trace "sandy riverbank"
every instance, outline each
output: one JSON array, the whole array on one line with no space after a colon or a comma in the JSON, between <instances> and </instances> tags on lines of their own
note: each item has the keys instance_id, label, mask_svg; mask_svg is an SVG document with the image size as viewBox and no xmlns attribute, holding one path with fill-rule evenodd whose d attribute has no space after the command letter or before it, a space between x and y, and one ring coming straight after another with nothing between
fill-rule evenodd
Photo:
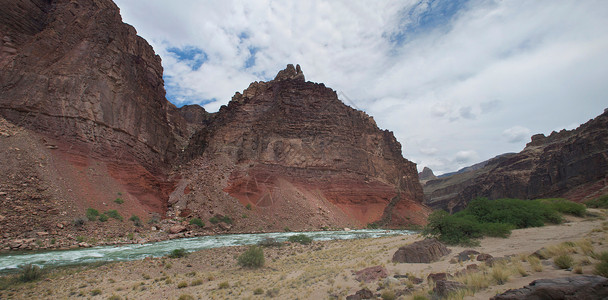
<instances>
[{"instance_id":1,"label":"sandy riverbank","mask_svg":"<svg viewBox=\"0 0 608 300\"><path fill-rule=\"evenodd\" d=\"M183 295L189 295L196 299L263 299L273 296L277 299L327 299L333 297L342 299L364 287L380 294L383 290L376 291L383 280L366 284L356 281L353 272L371 266L382 265L387 269L389 276L409 274L426 280L421 284L411 284L406 278L389 288L396 291L410 287L417 291L413 294L425 294L429 287L426 278L430 273L445 272L452 274L476 263L484 271L483 263L475 261L454 264L453 256L466 249L471 249L497 257L524 254L528 255L541 248L566 242L590 241L595 252L608 250L608 223L600 219L569 218L568 223L537 228L515 230L508 239L486 238L482 240L479 247L449 247L453 252L437 262L426 264L391 263L391 258L397 248L423 238L417 235L340 241L314 242L310 245L289 244L264 249L266 261L264 268L255 270L243 269L237 266L236 259L247 247L230 247L206 250L193 253L184 258L147 259L140 261L113 263L95 267L86 267L55 270L37 282L14 285L0 292L0 299L26 299L37 298L58 299L84 297L91 299L137 299L177 299ZM559 270L549 259L542 263L542 271L535 271L528 261L509 263L506 268L512 272L507 282L501 285L493 284L467 298L485 299L511 288L520 288L535 279L561 277L575 275L573 271ZM579 249L573 256L576 264L588 259L592 264L580 267L584 274L592 274L594 260ZM519 264L527 275L523 276L515 271L514 264ZM408 300L411 295L401 297Z\"/></svg>"}]
</instances>

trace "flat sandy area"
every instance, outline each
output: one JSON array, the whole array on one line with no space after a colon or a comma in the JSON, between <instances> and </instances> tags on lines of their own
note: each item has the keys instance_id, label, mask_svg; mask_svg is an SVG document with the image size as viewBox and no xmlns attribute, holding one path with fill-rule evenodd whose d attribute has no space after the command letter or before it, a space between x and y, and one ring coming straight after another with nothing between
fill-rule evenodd
<instances>
[{"instance_id":1,"label":"flat sandy area","mask_svg":"<svg viewBox=\"0 0 608 300\"><path fill-rule=\"evenodd\" d=\"M428 292L431 288L426 279L429 273L445 272L453 274L472 264L478 265L481 273L490 274L491 270L479 261L455 262L453 258L462 250L471 249L497 257L513 256L504 267L509 273L507 281L500 285L490 279L485 287L475 292L464 293L456 298L485 299L512 288L520 288L536 279L572 276L577 272L592 274L596 261L587 249L586 253L578 245L590 245L595 253L608 250L608 223L601 218L569 218L567 223L528 229L514 230L509 238L484 238L478 247L449 247L453 252L437 262L426 264L394 263L390 259L399 247L423 238L419 235L323 242L317 242L307 245L285 243L280 247L264 248L265 266L259 269L243 269L237 265L237 257L248 247L231 247L206 250L193 253L184 258L162 258L56 270L48 274L40 281L24 284L16 284L0 292L0 299L62 299L71 298L102 299L179 299L236 299L342 299L365 287L378 294L388 290L399 291L409 288L412 293L400 296L399 299L409 299L416 295L429 296ZM570 254L574 259L574 265L579 267L569 271L558 269L550 259L541 261L541 267L534 268L526 257L541 248L558 245L564 242L571 242ZM378 290L379 286L384 286L384 279L368 283L361 283L355 280L354 272L369 267L378 265L385 266L389 276L408 274L425 280L420 284L415 284L405 278L394 280L392 284Z\"/></svg>"}]
</instances>

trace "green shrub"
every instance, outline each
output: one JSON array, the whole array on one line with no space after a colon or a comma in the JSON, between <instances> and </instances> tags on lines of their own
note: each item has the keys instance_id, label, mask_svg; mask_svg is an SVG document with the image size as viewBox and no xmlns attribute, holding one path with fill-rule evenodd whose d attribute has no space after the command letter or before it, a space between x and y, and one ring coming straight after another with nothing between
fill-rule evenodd
<instances>
[{"instance_id":1,"label":"green shrub","mask_svg":"<svg viewBox=\"0 0 608 300\"><path fill-rule=\"evenodd\" d=\"M225 282L222 282L218 285L219 289L226 289L230 287L230 285L227 281L223 281Z\"/></svg>"},{"instance_id":2,"label":"green shrub","mask_svg":"<svg viewBox=\"0 0 608 300\"><path fill-rule=\"evenodd\" d=\"M86 220L82 218L76 218L75 220L74 218L73 224L75 227L79 227L83 226L86 222Z\"/></svg>"},{"instance_id":3,"label":"green shrub","mask_svg":"<svg viewBox=\"0 0 608 300\"><path fill-rule=\"evenodd\" d=\"M87 217L89 221L95 221L99 215L99 211L95 209L91 208L88 208L86 212L86 217Z\"/></svg>"},{"instance_id":4,"label":"green shrub","mask_svg":"<svg viewBox=\"0 0 608 300\"><path fill-rule=\"evenodd\" d=\"M291 229L289 227L285 226L283 230L286 232L291 232Z\"/></svg>"},{"instance_id":5,"label":"green shrub","mask_svg":"<svg viewBox=\"0 0 608 300\"><path fill-rule=\"evenodd\" d=\"M561 269L567 269L572 267L574 262L573 258L569 255L567 254L563 254L554 258L554 263Z\"/></svg>"},{"instance_id":6,"label":"green shrub","mask_svg":"<svg viewBox=\"0 0 608 300\"><path fill-rule=\"evenodd\" d=\"M485 223L483 224L482 225L482 231L485 236L496 237L506 238L511 234L511 230L515 228L512 224L494 223Z\"/></svg>"},{"instance_id":7,"label":"green shrub","mask_svg":"<svg viewBox=\"0 0 608 300\"><path fill-rule=\"evenodd\" d=\"M264 257L263 248L256 246L250 246L245 252L238 257L238 264L243 267L250 268L258 268L264 266Z\"/></svg>"},{"instance_id":8,"label":"green shrub","mask_svg":"<svg viewBox=\"0 0 608 300\"><path fill-rule=\"evenodd\" d=\"M558 224L562 222L562 219L558 212L547 205L538 201L534 201L517 199L505 199L489 200L486 198L477 198L470 202L466 209L458 214L469 215L473 215L481 223L504 223L511 224L518 228L538 227L543 226L545 222Z\"/></svg>"},{"instance_id":9,"label":"green shrub","mask_svg":"<svg viewBox=\"0 0 608 300\"><path fill-rule=\"evenodd\" d=\"M42 274L42 270L38 266L30 264L27 264L21 267L20 268L20 273L18 277L18 280L22 282L30 282L38 279L41 278Z\"/></svg>"},{"instance_id":10,"label":"green shrub","mask_svg":"<svg viewBox=\"0 0 608 300\"><path fill-rule=\"evenodd\" d=\"M265 291L261 288L256 288L255 290L254 288L253 294L256 295L262 295L264 292Z\"/></svg>"},{"instance_id":11,"label":"green shrub","mask_svg":"<svg viewBox=\"0 0 608 300\"><path fill-rule=\"evenodd\" d=\"M203 284L203 280L201 279L195 279L197 280L193 280L190 285L192 286L196 286L201 285Z\"/></svg>"},{"instance_id":12,"label":"green shrub","mask_svg":"<svg viewBox=\"0 0 608 300\"><path fill-rule=\"evenodd\" d=\"M113 201L118 204L123 204L124 202L124 200L120 198L117 198Z\"/></svg>"},{"instance_id":13,"label":"green shrub","mask_svg":"<svg viewBox=\"0 0 608 300\"><path fill-rule=\"evenodd\" d=\"M233 220L228 216L223 216L221 219L221 221L227 224L232 224L233 222Z\"/></svg>"},{"instance_id":14,"label":"green shrub","mask_svg":"<svg viewBox=\"0 0 608 300\"><path fill-rule=\"evenodd\" d=\"M297 234L299 235L290 236L288 239L289 242L296 242L302 244L309 244L312 242L312 238L311 238L304 234Z\"/></svg>"},{"instance_id":15,"label":"green shrub","mask_svg":"<svg viewBox=\"0 0 608 300\"><path fill-rule=\"evenodd\" d=\"M109 210L105 212L105 216L106 215L109 217L122 221L123 219L123 217L119 214L117 210Z\"/></svg>"},{"instance_id":16,"label":"green shrub","mask_svg":"<svg viewBox=\"0 0 608 300\"><path fill-rule=\"evenodd\" d=\"M184 288L188 286L188 283L186 281L182 281L178 283L177 287L180 288Z\"/></svg>"},{"instance_id":17,"label":"green shrub","mask_svg":"<svg viewBox=\"0 0 608 300\"><path fill-rule=\"evenodd\" d=\"M102 213L99 217L99 221L101 222L105 222L107 221L109 217L107 215L103 214Z\"/></svg>"},{"instance_id":18,"label":"green shrub","mask_svg":"<svg viewBox=\"0 0 608 300\"><path fill-rule=\"evenodd\" d=\"M587 207L594 208L608 208L608 194L597 198L583 202Z\"/></svg>"},{"instance_id":19,"label":"green shrub","mask_svg":"<svg viewBox=\"0 0 608 300\"><path fill-rule=\"evenodd\" d=\"M481 237L483 234L483 230L481 224L472 216L464 216L450 215L446 212L442 210L437 210L430 214L428 218L428 223L423 230L423 234L427 236L434 237L447 244L471 244L473 239Z\"/></svg>"},{"instance_id":20,"label":"green shrub","mask_svg":"<svg viewBox=\"0 0 608 300\"><path fill-rule=\"evenodd\" d=\"M379 227L380 226L376 223L368 223L366 227L369 229L378 229Z\"/></svg>"},{"instance_id":21,"label":"green shrub","mask_svg":"<svg viewBox=\"0 0 608 300\"><path fill-rule=\"evenodd\" d=\"M252 210L252 206L251 203L249 203L245 206L247 210Z\"/></svg>"},{"instance_id":22,"label":"green shrub","mask_svg":"<svg viewBox=\"0 0 608 300\"><path fill-rule=\"evenodd\" d=\"M209 220L212 224L216 224L220 222L219 217L218 219L215 215L213 218L212 216Z\"/></svg>"},{"instance_id":23,"label":"green shrub","mask_svg":"<svg viewBox=\"0 0 608 300\"><path fill-rule=\"evenodd\" d=\"M203 221L199 218L192 218L191 220L190 218L189 224L193 225L197 225L199 227L204 227L205 225Z\"/></svg>"},{"instance_id":24,"label":"green shrub","mask_svg":"<svg viewBox=\"0 0 608 300\"><path fill-rule=\"evenodd\" d=\"M547 205L553 209L559 212L564 214L568 214L580 217L584 217L586 210L585 205L570 201L566 199L560 198L556 198L552 199L542 199L536 200Z\"/></svg>"},{"instance_id":25,"label":"green shrub","mask_svg":"<svg viewBox=\"0 0 608 300\"><path fill-rule=\"evenodd\" d=\"M175 249L171 251L168 255L169 258L177 258L186 257L188 253L187 252L185 249L181 248L177 249Z\"/></svg>"},{"instance_id":26,"label":"green shrub","mask_svg":"<svg viewBox=\"0 0 608 300\"><path fill-rule=\"evenodd\" d=\"M134 215L133 215L128 219L133 222L135 226L142 226L141 220L138 216Z\"/></svg>"}]
</instances>

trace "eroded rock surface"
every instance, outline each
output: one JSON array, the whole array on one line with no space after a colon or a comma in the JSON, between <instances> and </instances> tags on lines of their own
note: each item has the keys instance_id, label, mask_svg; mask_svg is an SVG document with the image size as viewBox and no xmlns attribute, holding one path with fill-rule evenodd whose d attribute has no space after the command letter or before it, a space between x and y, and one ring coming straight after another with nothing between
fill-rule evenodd
<instances>
[{"instance_id":1,"label":"eroded rock surface","mask_svg":"<svg viewBox=\"0 0 608 300\"><path fill-rule=\"evenodd\" d=\"M588 275L582 275L578 276L552 279L541 279L533 281L528 285L520 289L513 289L491 298L493 300L509 300L532 299L604 299L608 298L608 279L602 276Z\"/></svg>"},{"instance_id":2,"label":"eroded rock surface","mask_svg":"<svg viewBox=\"0 0 608 300\"><path fill-rule=\"evenodd\" d=\"M424 240L415 242L411 244L399 248L393 256L392 261L402 263L431 263L452 252L442 243L435 239L426 239Z\"/></svg>"}]
</instances>

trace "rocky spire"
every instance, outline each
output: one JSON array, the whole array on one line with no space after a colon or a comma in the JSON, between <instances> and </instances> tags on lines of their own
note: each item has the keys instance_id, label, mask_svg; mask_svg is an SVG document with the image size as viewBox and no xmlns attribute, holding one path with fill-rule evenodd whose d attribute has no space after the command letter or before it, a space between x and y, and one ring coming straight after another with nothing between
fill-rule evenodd
<instances>
[{"instance_id":1,"label":"rocky spire","mask_svg":"<svg viewBox=\"0 0 608 300\"><path fill-rule=\"evenodd\" d=\"M288 64L286 68L286 69L279 71L274 80L278 81L285 80L292 80L305 81L305 77L301 69L299 64L294 68L293 64Z\"/></svg>"}]
</instances>

